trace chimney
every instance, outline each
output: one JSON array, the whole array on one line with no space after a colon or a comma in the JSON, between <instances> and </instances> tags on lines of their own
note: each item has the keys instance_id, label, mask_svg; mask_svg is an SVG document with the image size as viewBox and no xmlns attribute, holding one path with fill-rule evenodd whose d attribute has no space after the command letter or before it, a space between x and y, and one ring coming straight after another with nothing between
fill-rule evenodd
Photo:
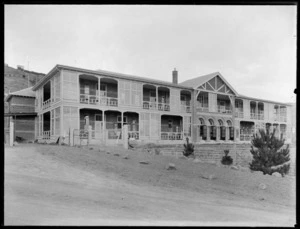
<instances>
[{"instance_id":1,"label":"chimney","mask_svg":"<svg viewBox=\"0 0 300 229\"><path fill-rule=\"evenodd\" d=\"M175 67L172 73L173 77L173 82L174 84L178 84L178 73Z\"/></svg>"}]
</instances>

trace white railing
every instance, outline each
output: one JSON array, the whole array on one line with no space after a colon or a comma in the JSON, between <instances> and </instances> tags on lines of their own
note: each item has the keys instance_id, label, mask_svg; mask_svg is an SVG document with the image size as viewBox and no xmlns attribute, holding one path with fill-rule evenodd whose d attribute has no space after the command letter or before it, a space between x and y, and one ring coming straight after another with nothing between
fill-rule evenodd
<instances>
[{"instance_id":1,"label":"white railing","mask_svg":"<svg viewBox=\"0 0 300 229\"><path fill-rule=\"evenodd\" d=\"M253 137L253 135L249 134L240 134L240 141L251 141Z\"/></svg>"},{"instance_id":2,"label":"white railing","mask_svg":"<svg viewBox=\"0 0 300 229\"><path fill-rule=\"evenodd\" d=\"M118 98L110 97L101 97L100 100L100 105L109 106L118 106Z\"/></svg>"},{"instance_id":3,"label":"white railing","mask_svg":"<svg viewBox=\"0 0 300 229\"><path fill-rule=\"evenodd\" d=\"M257 119L257 114L255 113L250 113L250 119Z\"/></svg>"},{"instance_id":4,"label":"white railing","mask_svg":"<svg viewBox=\"0 0 300 229\"><path fill-rule=\"evenodd\" d=\"M181 112L191 113L191 106L185 105L182 104L181 107Z\"/></svg>"},{"instance_id":5,"label":"white railing","mask_svg":"<svg viewBox=\"0 0 300 229\"><path fill-rule=\"evenodd\" d=\"M99 97L95 96L97 95L80 94L80 103L93 104L98 104L99 102Z\"/></svg>"},{"instance_id":6,"label":"white railing","mask_svg":"<svg viewBox=\"0 0 300 229\"><path fill-rule=\"evenodd\" d=\"M158 103L158 110L163 111L170 111L170 105L166 103Z\"/></svg>"},{"instance_id":7,"label":"white railing","mask_svg":"<svg viewBox=\"0 0 300 229\"><path fill-rule=\"evenodd\" d=\"M264 114L262 113L260 113L257 115L257 119L260 120L264 120Z\"/></svg>"},{"instance_id":8,"label":"white railing","mask_svg":"<svg viewBox=\"0 0 300 229\"><path fill-rule=\"evenodd\" d=\"M143 109L147 109L156 110L156 102L144 101L143 102Z\"/></svg>"},{"instance_id":9,"label":"white railing","mask_svg":"<svg viewBox=\"0 0 300 229\"><path fill-rule=\"evenodd\" d=\"M161 132L161 140L182 140L183 138L183 132Z\"/></svg>"},{"instance_id":10,"label":"white railing","mask_svg":"<svg viewBox=\"0 0 300 229\"><path fill-rule=\"evenodd\" d=\"M209 112L209 110L208 106L197 106L196 109L198 112Z\"/></svg>"},{"instance_id":11,"label":"white railing","mask_svg":"<svg viewBox=\"0 0 300 229\"><path fill-rule=\"evenodd\" d=\"M46 109L50 107L51 105L51 99L49 99L45 101L42 103L42 109Z\"/></svg>"},{"instance_id":12,"label":"white railing","mask_svg":"<svg viewBox=\"0 0 300 229\"><path fill-rule=\"evenodd\" d=\"M128 131L128 136L129 138L133 138L137 140L139 139L139 131Z\"/></svg>"},{"instance_id":13,"label":"white railing","mask_svg":"<svg viewBox=\"0 0 300 229\"><path fill-rule=\"evenodd\" d=\"M286 116L280 116L279 119L281 122L286 122L287 120Z\"/></svg>"},{"instance_id":14,"label":"white railing","mask_svg":"<svg viewBox=\"0 0 300 229\"><path fill-rule=\"evenodd\" d=\"M50 139L50 135L51 137L50 131L43 131L42 134L42 139Z\"/></svg>"},{"instance_id":15,"label":"white railing","mask_svg":"<svg viewBox=\"0 0 300 229\"><path fill-rule=\"evenodd\" d=\"M229 108L225 106L223 106L217 105L217 109L218 113L224 113L231 114L232 112L233 111Z\"/></svg>"},{"instance_id":16,"label":"white railing","mask_svg":"<svg viewBox=\"0 0 300 229\"><path fill-rule=\"evenodd\" d=\"M240 118L244 118L244 112L235 112L235 117Z\"/></svg>"}]
</instances>

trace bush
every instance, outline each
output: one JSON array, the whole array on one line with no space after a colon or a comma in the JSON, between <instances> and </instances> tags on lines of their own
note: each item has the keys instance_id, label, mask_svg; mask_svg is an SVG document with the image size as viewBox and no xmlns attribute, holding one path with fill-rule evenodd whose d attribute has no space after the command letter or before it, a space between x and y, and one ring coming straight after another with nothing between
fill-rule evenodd
<instances>
[{"instance_id":1,"label":"bush","mask_svg":"<svg viewBox=\"0 0 300 229\"><path fill-rule=\"evenodd\" d=\"M186 138L187 144L184 144L184 148L183 155L187 157L190 156L194 156L194 145L191 143L189 143L189 139L188 137Z\"/></svg>"},{"instance_id":2,"label":"bush","mask_svg":"<svg viewBox=\"0 0 300 229\"><path fill-rule=\"evenodd\" d=\"M252 146L250 151L253 157L253 161L249 164L252 171L261 171L264 175L267 174L272 175L272 173L277 172L283 176L289 172L290 167L289 160L290 162L289 151L289 146L288 144L284 150L283 146L285 141L283 138L283 135L281 135L280 139L275 137L275 128L273 133L266 132L262 128L259 132L254 135L251 142Z\"/></svg>"},{"instance_id":3,"label":"bush","mask_svg":"<svg viewBox=\"0 0 300 229\"><path fill-rule=\"evenodd\" d=\"M225 156L222 157L221 163L224 165L231 165L233 162L233 160L231 156L228 156L229 152L229 150L224 150Z\"/></svg>"}]
</instances>

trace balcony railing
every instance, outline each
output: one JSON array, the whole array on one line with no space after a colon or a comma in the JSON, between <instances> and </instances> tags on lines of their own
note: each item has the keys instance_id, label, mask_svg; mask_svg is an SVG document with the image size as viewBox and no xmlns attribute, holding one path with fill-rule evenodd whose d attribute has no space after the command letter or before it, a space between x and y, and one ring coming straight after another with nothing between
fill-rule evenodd
<instances>
[{"instance_id":1,"label":"balcony railing","mask_svg":"<svg viewBox=\"0 0 300 229\"><path fill-rule=\"evenodd\" d=\"M232 112L232 111L229 107L217 105L217 109L218 113L224 113L231 114Z\"/></svg>"},{"instance_id":2,"label":"balcony railing","mask_svg":"<svg viewBox=\"0 0 300 229\"><path fill-rule=\"evenodd\" d=\"M156 102L144 101L143 102L143 109L147 109L156 110Z\"/></svg>"},{"instance_id":3,"label":"balcony railing","mask_svg":"<svg viewBox=\"0 0 300 229\"><path fill-rule=\"evenodd\" d=\"M208 104L207 106L203 105L205 106L197 106L196 110L199 112L209 112Z\"/></svg>"},{"instance_id":4,"label":"balcony railing","mask_svg":"<svg viewBox=\"0 0 300 229\"><path fill-rule=\"evenodd\" d=\"M99 104L105 106L118 106L118 98L110 97L99 97L95 95L81 94L80 95L80 103L90 104L97 105Z\"/></svg>"},{"instance_id":5,"label":"balcony railing","mask_svg":"<svg viewBox=\"0 0 300 229\"><path fill-rule=\"evenodd\" d=\"M249 134L240 134L240 141L251 141L253 137L253 135Z\"/></svg>"},{"instance_id":6,"label":"balcony railing","mask_svg":"<svg viewBox=\"0 0 300 229\"><path fill-rule=\"evenodd\" d=\"M163 111L170 111L170 105L166 103L158 103L158 110Z\"/></svg>"},{"instance_id":7,"label":"balcony railing","mask_svg":"<svg viewBox=\"0 0 300 229\"><path fill-rule=\"evenodd\" d=\"M191 106L187 105L182 105L181 103L181 112L191 113Z\"/></svg>"},{"instance_id":8,"label":"balcony railing","mask_svg":"<svg viewBox=\"0 0 300 229\"><path fill-rule=\"evenodd\" d=\"M133 138L137 140L139 139L139 131L128 131L128 134L129 138Z\"/></svg>"},{"instance_id":9,"label":"balcony railing","mask_svg":"<svg viewBox=\"0 0 300 229\"><path fill-rule=\"evenodd\" d=\"M161 140L182 140L183 138L183 132L161 132Z\"/></svg>"},{"instance_id":10,"label":"balcony railing","mask_svg":"<svg viewBox=\"0 0 300 229\"><path fill-rule=\"evenodd\" d=\"M257 119L257 114L252 112L250 114L250 119Z\"/></svg>"},{"instance_id":11,"label":"balcony railing","mask_svg":"<svg viewBox=\"0 0 300 229\"><path fill-rule=\"evenodd\" d=\"M287 117L285 116L280 116L280 121L282 122L286 122L287 121Z\"/></svg>"},{"instance_id":12,"label":"balcony railing","mask_svg":"<svg viewBox=\"0 0 300 229\"><path fill-rule=\"evenodd\" d=\"M50 140L50 134L51 136L50 131L43 131L42 134L42 139L48 140L49 138Z\"/></svg>"},{"instance_id":13,"label":"balcony railing","mask_svg":"<svg viewBox=\"0 0 300 229\"><path fill-rule=\"evenodd\" d=\"M118 98L108 97L101 97L100 100L100 105L109 106L118 106Z\"/></svg>"},{"instance_id":14,"label":"balcony railing","mask_svg":"<svg viewBox=\"0 0 300 229\"><path fill-rule=\"evenodd\" d=\"M45 101L42 103L42 109L46 109L50 107L51 105L51 99L49 99Z\"/></svg>"},{"instance_id":15,"label":"balcony railing","mask_svg":"<svg viewBox=\"0 0 300 229\"><path fill-rule=\"evenodd\" d=\"M238 118L244 118L244 112L238 111L239 112L235 112L235 117Z\"/></svg>"}]
</instances>

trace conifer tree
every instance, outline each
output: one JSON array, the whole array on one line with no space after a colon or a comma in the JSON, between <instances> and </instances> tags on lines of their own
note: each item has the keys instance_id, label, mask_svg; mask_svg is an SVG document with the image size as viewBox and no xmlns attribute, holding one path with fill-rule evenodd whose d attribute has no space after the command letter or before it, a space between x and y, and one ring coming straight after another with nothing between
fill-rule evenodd
<instances>
[{"instance_id":1,"label":"conifer tree","mask_svg":"<svg viewBox=\"0 0 300 229\"><path fill-rule=\"evenodd\" d=\"M266 133L264 129L260 129L258 133L254 134L251 142L252 146L250 151L253 157L253 161L249 164L252 171L262 171L264 175L267 174L272 175L272 173L277 172L283 176L289 172L290 166L289 162L290 160L289 149L289 145L287 145L285 149L284 146L285 139L283 139L282 133L279 139L275 135L275 128L271 134L268 130Z\"/></svg>"}]
</instances>

